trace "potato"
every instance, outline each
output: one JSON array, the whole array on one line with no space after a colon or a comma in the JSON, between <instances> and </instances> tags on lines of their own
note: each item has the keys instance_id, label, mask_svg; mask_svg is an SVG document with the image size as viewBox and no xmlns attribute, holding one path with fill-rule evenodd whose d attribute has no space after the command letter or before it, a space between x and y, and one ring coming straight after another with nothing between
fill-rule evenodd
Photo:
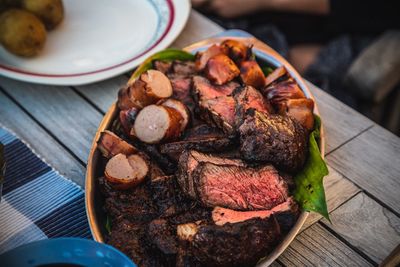
<instances>
[{"instance_id":1,"label":"potato","mask_svg":"<svg viewBox=\"0 0 400 267\"><path fill-rule=\"evenodd\" d=\"M34 14L40 18L43 22L48 30L54 29L63 19L64 15L64 9L63 4L61 0L22 0L21 3L22 8Z\"/></svg>"},{"instance_id":2,"label":"potato","mask_svg":"<svg viewBox=\"0 0 400 267\"><path fill-rule=\"evenodd\" d=\"M41 21L34 15L26 11L18 9L11 9L1 14L0 19L0 41L6 49L15 54L20 56L29 57L37 55L43 48L46 40L46 32L45 27Z\"/></svg>"}]
</instances>

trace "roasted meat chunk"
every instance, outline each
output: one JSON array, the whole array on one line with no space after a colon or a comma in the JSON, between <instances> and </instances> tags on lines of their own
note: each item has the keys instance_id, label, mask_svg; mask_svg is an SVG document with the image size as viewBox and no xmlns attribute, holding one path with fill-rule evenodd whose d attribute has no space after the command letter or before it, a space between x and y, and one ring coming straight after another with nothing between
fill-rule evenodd
<instances>
[{"instance_id":1,"label":"roasted meat chunk","mask_svg":"<svg viewBox=\"0 0 400 267\"><path fill-rule=\"evenodd\" d=\"M240 151L244 159L254 162L268 162L284 171L293 173L301 169L304 164L307 154L308 135L307 130L296 121L290 117L272 114L267 114L256 111L248 114L243 124L239 127L240 141Z\"/></svg>"},{"instance_id":2,"label":"roasted meat chunk","mask_svg":"<svg viewBox=\"0 0 400 267\"><path fill-rule=\"evenodd\" d=\"M240 74L240 71L234 62L227 56L223 54L219 54L209 59L206 65L204 72L207 78L214 83L218 85L222 85L232 80Z\"/></svg>"},{"instance_id":3,"label":"roasted meat chunk","mask_svg":"<svg viewBox=\"0 0 400 267\"><path fill-rule=\"evenodd\" d=\"M294 99L305 98L304 94L296 82L292 80L288 80L288 81L279 82L272 85L261 90L261 91L265 97L269 100L273 107L277 110L279 110L284 103L289 99Z\"/></svg>"},{"instance_id":4,"label":"roasted meat chunk","mask_svg":"<svg viewBox=\"0 0 400 267\"><path fill-rule=\"evenodd\" d=\"M159 71L165 74L169 73L172 67L172 62L170 61L155 60L157 61L153 61L153 65L154 69Z\"/></svg>"},{"instance_id":5,"label":"roasted meat chunk","mask_svg":"<svg viewBox=\"0 0 400 267\"><path fill-rule=\"evenodd\" d=\"M203 70L206 66L206 65L210 58L219 54L227 54L228 52L226 48L215 44L213 45L212 45L206 50L202 52L198 52L196 55L196 59L195 64L197 71L199 71Z\"/></svg>"},{"instance_id":6,"label":"roasted meat chunk","mask_svg":"<svg viewBox=\"0 0 400 267\"><path fill-rule=\"evenodd\" d=\"M262 88L265 84L265 77L258 63L254 60L248 60L250 61L245 61L241 62L240 67L240 76L244 84L252 86L256 88Z\"/></svg>"},{"instance_id":7,"label":"roasted meat chunk","mask_svg":"<svg viewBox=\"0 0 400 267\"><path fill-rule=\"evenodd\" d=\"M182 61L174 60L172 64L170 72L168 76L171 78L174 77L189 77L195 75L197 72L195 65L195 62L189 61Z\"/></svg>"},{"instance_id":8,"label":"roasted meat chunk","mask_svg":"<svg viewBox=\"0 0 400 267\"><path fill-rule=\"evenodd\" d=\"M219 206L237 210L261 210L270 209L279 204L287 200L289 196L288 188L286 182L272 165L268 165L257 168L243 167L232 165L217 165L210 163L200 163L195 169L190 177L194 181L190 181L195 189L196 198L205 205L210 207Z\"/></svg>"},{"instance_id":9,"label":"roasted meat chunk","mask_svg":"<svg viewBox=\"0 0 400 267\"><path fill-rule=\"evenodd\" d=\"M248 60L251 56L252 55L251 46L247 46L241 42L235 40L229 39L227 40L226 40L221 43L221 47L227 54L235 63L239 64L243 61Z\"/></svg>"},{"instance_id":10,"label":"roasted meat chunk","mask_svg":"<svg viewBox=\"0 0 400 267\"><path fill-rule=\"evenodd\" d=\"M312 99L303 98L299 99L289 99L283 104L278 112L282 115L287 115L293 118L299 122L302 126L311 131L314 126L314 116L313 112L314 106L314 102Z\"/></svg>"},{"instance_id":11,"label":"roasted meat chunk","mask_svg":"<svg viewBox=\"0 0 400 267\"><path fill-rule=\"evenodd\" d=\"M179 239L186 241L189 245L189 249L194 257L205 266L217 266L221 267L242 266L252 266L256 264L258 260L272 250L279 241L281 236L279 226L273 216L266 219L261 219L257 218L238 223L231 224L227 224L220 226L213 224L204 224L192 223L184 225L177 225L182 230L178 232ZM180 232L184 234L179 235Z\"/></svg>"},{"instance_id":12,"label":"roasted meat chunk","mask_svg":"<svg viewBox=\"0 0 400 267\"><path fill-rule=\"evenodd\" d=\"M125 134L128 136L128 137L132 135L130 133L139 110L138 108L133 107L133 108L122 110L120 111L119 115L119 119L120 121Z\"/></svg>"},{"instance_id":13,"label":"roasted meat chunk","mask_svg":"<svg viewBox=\"0 0 400 267\"><path fill-rule=\"evenodd\" d=\"M194 177L192 177L193 172L200 163L205 162L209 162L218 165L246 166L246 164L240 160L236 159L231 159L218 157L207 154L204 154L194 150L186 151L179 157L179 163L178 174L177 179L181 189L185 193L194 199L198 198L197 197L196 192L196 188L194 182Z\"/></svg>"}]
</instances>

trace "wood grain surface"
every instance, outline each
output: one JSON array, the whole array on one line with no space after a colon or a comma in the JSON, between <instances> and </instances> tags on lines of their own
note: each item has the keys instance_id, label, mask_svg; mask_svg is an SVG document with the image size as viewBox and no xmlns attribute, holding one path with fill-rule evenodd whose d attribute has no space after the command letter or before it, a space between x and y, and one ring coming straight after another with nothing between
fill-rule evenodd
<instances>
[{"instance_id":1,"label":"wood grain surface","mask_svg":"<svg viewBox=\"0 0 400 267\"><path fill-rule=\"evenodd\" d=\"M360 250L377 263L380 263L396 246L400 244L400 218L363 193L360 193L343 205L331 213L332 225L324 219L323 223L341 236L353 246Z\"/></svg>"},{"instance_id":2,"label":"wood grain surface","mask_svg":"<svg viewBox=\"0 0 400 267\"><path fill-rule=\"evenodd\" d=\"M327 158L331 166L337 170L346 177L380 201L384 203L399 215L400 213L400 139L378 125L374 127L363 133L355 139L339 148L335 153L330 154Z\"/></svg>"},{"instance_id":3,"label":"wood grain surface","mask_svg":"<svg viewBox=\"0 0 400 267\"><path fill-rule=\"evenodd\" d=\"M370 262L369 262L360 255L354 251L348 246L333 235L319 224L315 224L300 234L299 234L289 247L277 260L286 266L358 266L362 267L367 266L372 266Z\"/></svg>"}]
</instances>

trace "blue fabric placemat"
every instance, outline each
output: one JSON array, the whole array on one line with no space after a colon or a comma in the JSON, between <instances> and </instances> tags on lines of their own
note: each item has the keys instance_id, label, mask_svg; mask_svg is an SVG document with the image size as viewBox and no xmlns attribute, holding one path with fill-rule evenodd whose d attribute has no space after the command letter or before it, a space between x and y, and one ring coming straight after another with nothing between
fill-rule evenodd
<instances>
[{"instance_id":1,"label":"blue fabric placemat","mask_svg":"<svg viewBox=\"0 0 400 267\"><path fill-rule=\"evenodd\" d=\"M78 185L62 176L43 161L24 143L4 128L0 127L0 142L4 144L5 148L6 170L3 188L3 197L0 203L0 254L23 244L42 239L60 237L73 237L92 238L87 220L85 207L84 192Z\"/></svg>"}]
</instances>

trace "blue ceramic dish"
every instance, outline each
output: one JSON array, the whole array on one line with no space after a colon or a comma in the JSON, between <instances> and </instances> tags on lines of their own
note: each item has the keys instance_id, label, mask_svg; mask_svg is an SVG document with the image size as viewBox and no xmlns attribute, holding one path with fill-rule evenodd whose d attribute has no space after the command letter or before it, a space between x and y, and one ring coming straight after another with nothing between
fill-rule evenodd
<instances>
[{"instance_id":1,"label":"blue ceramic dish","mask_svg":"<svg viewBox=\"0 0 400 267\"><path fill-rule=\"evenodd\" d=\"M15 267L60 267L58 266L73 267L89 266L98 267L137 267L126 255L114 248L108 245L85 239L75 238L58 238L56 239L47 239L27 244L19 247L0 255L0 266Z\"/></svg>"}]
</instances>

